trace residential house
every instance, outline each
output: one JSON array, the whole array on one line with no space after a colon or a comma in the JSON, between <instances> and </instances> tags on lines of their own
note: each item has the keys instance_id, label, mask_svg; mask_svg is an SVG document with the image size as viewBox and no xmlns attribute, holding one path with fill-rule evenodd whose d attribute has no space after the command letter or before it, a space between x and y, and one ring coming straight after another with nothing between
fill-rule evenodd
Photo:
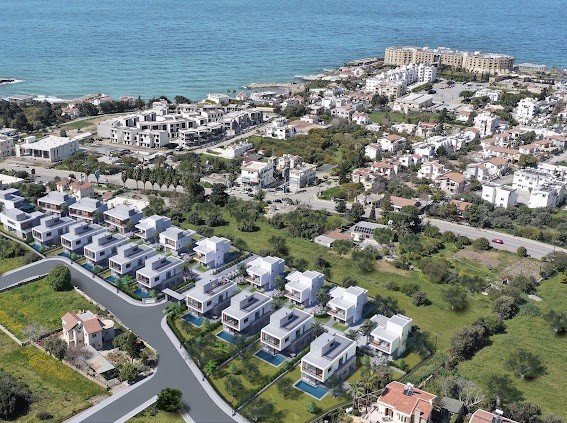
<instances>
[{"instance_id":1,"label":"residential house","mask_svg":"<svg viewBox=\"0 0 567 423\"><path fill-rule=\"evenodd\" d=\"M56 214L62 216L66 216L70 205L74 204L77 200L66 193L61 193L57 191L50 191L47 195L43 197L38 199L38 206L42 209L48 214Z\"/></svg>"},{"instance_id":2,"label":"residential house","mask_svg":"<svg viewBox=\"0 0 567 423\"><path fill-rule=\"evenodd\" d=\"M301 156L288 154L284 154L277 159L277 164L276 168L279 170L283 170L285 168L293 168L298 167L302 165L303 161Z\"/></svg>"},{"instance_id":3,"label":"residential house","mask_svg":"<svg viewBox=\"0 0 567 423\"><path fill-rule=\"evenodd\" d=\"M563 203L565 199L565 184L561 183L551 183L540 186L539 188L531 190L528 205L529 208L557 207Z\"/></svg>"},{"instance_id":4,"label":"residential house","mask_svg":"<svg viewBox=\"0 0 567 423\"><path fill-rule=\"evenodd\" d=\"M359 125L365 125L370 124L370 121L369 116L367 113L359 112L354 112L352 115L352 121L358 124Z\"/></svg>"},{"instance_id":5,"label":"residential house","mask_svg":"<svg viewBox=\"0 0 567 423\"><path fill-rule=\"evenodd\" d=\"M381 418L374 421L388 421L396 423L431 423L434 406L433 402L436 396L420 389L416 388L411 383L405 384L397 381L393 381L388 384L382 392L376 403L377 407L375 411L375 416Z\"/></svg>"},{"instance_id":6,"label":"residential house","mask_svg":"<svg viewBox=\"0 0 567 423\"><path fill-rule=\"evenodd\" d=\"M474 127L479 130L479 136L482 138L493 135L496 131L498 127L499 123L499 119L495 116L488 112L483 112L474 117Z\"/></svg>"},{"instance_id":7,"label":"residential house","mask_svg":"<svg viewBox=\"0 0 567 423\"><path fill-rule=\"evenodd\" d=\"M159 234L159 243L163 246L165 254L172 254L177 255L188 251L193 242L192 236L196 231L188 230L184 230L175 226L170 226Z\"/></svg>"},{"instance_id":8,"label":"residential house","mask_svg":"<svg viewBox=\"0 0 567 423\"><path fill-rule=\"evenodd\" d=\"M71 225L75 223L75 221L68 217L60 217L57 215L49 215L40 219L40 223L32 229L32 235L35 241L40 244L45 246L50 245L59 245L61 241L61 236L67 233Z\"/></svg>"},{"instance_id":9,"label":"residential house","mask_svg":"<svg viewBox=\"0 0 567 423\"><path fill-rule=\"evenodd\" d=\"M373 239L374 231L378 228L383 228L386 226L384 225L373 222L363 221L358 221L350 230L350 234L353 241L358 242L362 242L368 239Z\"/></svg>"},{"instance_id":10,"label":"residential house","mask_svg":"<svg viewBox=\"0 0 567 423\"><path fill-rule=\"evenodd\" d=\"M98 225L86 222L77 222L69 227L68 233L61 236L61 244L66 254L82 253L85 245L89 245L92 241L94 235L105 232L104 228Z\"/></svg>"},{"instance_id":11,"label":"residential house","mask_svg":"<svg viewBox=\"0 0 567 423\"><path fill-rule=\"evenodd\" d=\"M265 290L271 290L275 285L276 278L284 272L285 266L285 261L278 257L266 256L268 257L258 257L246 264L247 268L248 280L254 287Z\"/></svg>"},{"instance_id":12,"label":"residential house","mask_svg":"<svg viewBox=\"0 0 567 423\"><path fill-rule=\"evenodd\" d=\"M538 170L532 169L523 169L515 172L514 174L512 186L514 188L526 191L530 191L534 189L537 189L544 185L555 182L555 177L547 172L539 169Z\"/></svg>"},{"instance_id":13,"label":"residential house","mask_svg":"<svg viewBox=\"0 0 567 423\"><path fill-rule=\"evenodd\" d=\"M143 213L130 206L123 204L118 204L113 208L109 209L103 213L104 220L111 228L116 230L122 234L130 233L135 229L135 225L143 218Z\"/></svg>"},{"instance_id":14,"label":"residential house","mask_svg":"<svg viewBox=\"0 0 567 423\"><path fill-rule=\"evenodd\" d=\"M162 254L157 254L147 259L144 267L136 271L136 281L141 289L149 291L155 289L162 290L166 288L170 288L180 281L182 276L181 265L183 261L173 256L166 256Z\"/></svg>"},{"instance_id":15,"label":"residential house","mask_svg":"<svg viewBox=\"0 0 567 423\"><path fill-rule=\"evenodd\" d=\"M487 184L482 184L482 199L486 201L499 207L508 208L513 207L517 204L518 198L518 194L516 189L508 186L503 185Z\"/></svg>"},{"instance_id":16,"label":"residential house","mask_svg":"<svg viewBox=\"0 0 567 423\"><path fill-rule=\"evenodd\" d=\"M231 246L231 241L225 238L213 236L213 237L202 239L196 242L194 249L195 254L193 258L203 266L211 268L221 267L225 262L225 256L229 253Z\"/></svg>"},{"instance_id":17,"label":"residential house","mask_svg":"<svg viewBox=\"0 0 567 423\"><path fill-rule=\"evenodd\" d=\"M131 242L118 246L116 254L109 258L109 267L113 276L120 277L127 275L133 275L135 271L144 267L146 260L151 257L157 254L155 249L143 244L139 244L132 242Z\"/></svg>"},{"instance_id":18,"label":"residential house","mask_svg":"<svg viewBox=\"0 0 567 423\"><path fill-rule=\"evenodd\" d=\"M426 138L432 135L439 129L439 125L438 123L428 122L419 122L416 132L416 136L423 138Z\"/></svg>"},{"instance_id":19,"label":"residential house","mask_svg":"<svg viewBox=\"0 0 567 423\"><path fill-rule=\"evenodd\" d=\"M394 196L390 196L389 201L390 199L391 206L393 211L395 212L399 212L401 211L403 207L411 206L412 207L421 208L421 204L420 200L416 199L408 199L401 197Z\"/></svg>"},{"instance_id":20,"label":"residential house","mask_svg":"<svg viewBox=\"0 0 567 423\"><path fill-rule=\"evenodd\" d=\"M80 200L69 206L68 212L70 217L74 218L78 220L82 220L86 221L90 223L97 223L103 220L104 213L108 208L107 204L97 199L89 198L81 198Z\"/></svg>"},{"instance_id":21,"label":"residential house","mask_svg":"<svg viewBox=\"0 0 567 423\"><path fill-rule=\"evenodd\" d=\"M283 307L273 313L270 317L270 321L268 325L262 328L260 338L263 350L274 355L280 353L288 355L299 353L304 347L310 343L312 336L311 330L314 320L313 315L296 308L291 309Z\"/></svg>"},{"instance_id":22,"label":"residential house","mask_svg":"<svg viewBox=\"0 0 567 423\"><path fill-rule=\"evenodd\" d=\"M465 178L461 173L451 172L438 177L436 182L439 188L447 194L450 195L455 195L460 193L464 191L465 185Z\"/></svg>"},{"instance_id":23,"label":"residential house","mask_svg":"<svg viewBox=\"0 0 567 423\"><path fill-rule=\"evenodd\" d=\"M362 319L364 306L368 300L368 290L355 286L345 288L337 286L330 290L331 300L327 303L328 313L335 321L345 325L352 325L358 322Z\"/></svg>"},{"instance_id":24,"label":"residential house","mask_svg":"<svg viewBox=\"0 0 567 423\"><path fill-rule=\"evenodd\" d=\"M267 163L258 161L243 161L241 169L241 174L240 178L242 184L254 186L261 188L269 187L275 183L274 171L274 167L272 162Z\"/></svg>"},{"instance_id":25,"label":"residential house","mask_svg":"<svg viewBox=\"0 0 567 423\"><path fill-rule=\"evenodd\" d=\"M395 134L389 134L378 139L378 144L380 144L382 151L394 153L402 149L406 142L406 138L400 136Z\"/></svg>"},{"instance_id":26,"label":"residential house","mask_svg":"<svg viewBox=\"0 0 567 423\"><path fill-rule=\"evenodd\" d=\"M9 188L0 190L0 202L3 206L2 207L3 210L10 209L21 209L26 206L27 202L26 198L22 197L19 190L14 188Z\"/></svg>"},{"instance_id":27,"label":"residential house","mask_svg":"<svg viewBox=\"0 0 567 423\"><path fill-rule=\"evenodd\" d=\"M134 235L146 242L157 242L159 238L159 234L163 231L171 226L171 219L167 217L157 215L153 215L142 219L135 225L135 229Z\"/></svg>"},{"instance_id":28,"label":"residential house","mask_svg":"<svg viewBox=\"0 0 567 423\"><path fill-rule=\"evenodd\" d=\"M354 170L353 170L351 178L352 182L357 183L362 183L366 190L370 190L375 180L381 176L378 173L373 171L369 168L359 168Z\"/></svg>"},{"instance_id":29,"label":"residential house","mask_svg":"<svg viewBox=\"0 0 567 423\"><path fill-rule=\"evenodd\" d=\"M406 342L412 327L412 319L401 314L397 314L389 318L379 314L377 314L370 319L377 324L376 328L371 332L368 346L377 353L385 356L391 359L395 359L402 355L406 349Z\"/></svg>"},{"instance_id":30,"label":"residential house","mask_svg":"<svg viewBox=\"0 0 567 423\"><path fill-rule=\"evenodd\" d=\"M398 161L388 160L383 160L379 162L374 162L369 165L370 169L374 172L378 173L379 175L384 177L389 178L397 174L400 170L400 164Z\"/></svg>"},{"instance_id":31,"label":"residential house","mask_svg":"<svg viewBox=\"0 0 567 423\"><path fill-rule=\"evenodd\" d=\"M297 134L297 130L295 126L289 124L286 118L281 117L274 120L271 125L266 128L265 135L268 137L274 138L282 140L288 139L293 137Z\"/></svg>"},{"instance_id":32,"label":"residential house","mask_svg":"<svg viewBox=\"0 0 567 423\"><path fill-rule=\"evenodd\" d=\"M515 421L505 417L503 417L503 413L501 410L497 410L493 413L487 411L482 409L477 409L470 418L469 423L519 423Z\"/></svg>"},{"instance_id":33,"label":"residential house","mask_svg":"<svg viewBox=\"0 0 567 423\"><path fill-rule=\"evenodd\" d=\"M116 255L118 247L128 242L128 238L122 235L117 234L113 234L107 231L103 231L92 236L92 242L84 246L84 255L89 263L93 265L103 265L107 263L109 258Z\"/></svg>"},{"instance_id":34,"label":"residential house","mask_svg":"<svg viewBox=\"0 0 567 423\"><path fill-rule=\"evenodd\" d=\"M451 199L448 203L456 207L457 211L460 216L469 208L474 204L471 203L466 201L455 199Z\"/></svg>"},{"instance_id":35,"label":"residential house","mask_svg":"<svg viewBox=\"0 0 567 423\"><path fill-rule=\"evenodd\" d=\"M372 143L366 146L365 147L365 156L371 159L372 160L376 160L381 156L382 148L381 144L377 143Z\"/></svg>"},{"instance_id":36,"label":"residential house","mask_svg":"<svg viewBox=\"0 0 567 423\"><path fill-rule=\"evenodd\" d=\"M99 318L90 311L86 311L78 314L70 312L66 313L62 318L62 326L63 338L69 347L91 347L97 350L103 349L104 343L111 343L114 338L114 323L112 320Z\"/></svg>"},{"instance_id":37,"label":"residential house","mask_svg":"<svg viewBox=\"0 0 567 423\"><path fill-rule=\"evenodd\" d=\"M496 157L500 157L505 159L510 162L517 162L520 158L521 154L519 150L505 147L495 146L497 145L491 145L493 146L488 146L483 149L483 157L485 158Z\"/></svg>"},{"instance_id":38,"label":"residential house","mask_svg":"<svg viewBox=\"0 0 567 423\"><path fill-rule=\"evenodd\" d=\"M466 180L474 179L481 181L490 180L491 176L489 170L485 164L486 163L472 163L468 164L464 173L463 174Z\"/></svg>"},{"instance_id":39,"label":"residential house","mask_svg":"<svg viewBox=\"0 0 567 423\"><path fill-rule=\"evenodd\" d=\"M80 181L75 181L70 184L70 189L73 195L77 200L81 200L83 198L93 197L95 192L93 184L87 181L78 180Z\"/></svg>"},{"instance_id":40,"label":"residential house","mask_svg":"<svg viewBox=\"0 0 567 423\"><path fill-rule=\"evenodd\" d=\"M225 308L229 306L231 297L235 294L237 287L236 283L227 279L219 278L220 279L206 280L207 279L198 280L193 288L186 293L187 299L186 301L189 311L198 316L218 317Z\"/></svg>"},{"instance_id":41,"label":"residential house","mask_svg":"<svg viewBox=\"0 0 567 423\"><path fill-rule=\"evenodd\" d=\"M265 325L273 309L272 304L274 300L270 297L259 292L242 291L231 298L230 306L222 311L222 317L223 331L230 334L248 335L256 333L259 329Z\"/></svg>"},{"instance_id":42,"label":"residential house","mask_svg":"<svg viewBox=\"0 0 567 423\"><path fill-rule=\"evenodd\" d=\"M301 359L301 377L303 381L315 386L327 382L331 376L335 376L339 379L342 380L356 369L356 341L349 339L338 334L324 333L311 342L310 351Z\"/></svg>"},{"instance_id":43,"label":"residential house","mask_svg":"<svg viewBox=\"0 0 567 423\"><path fill-rule=\"evenodd\" d=\"M18 237L28 241L32 239L32 229L39 224L41 218L45 216L43 212L36 211L29 213L23 211L15 208L10 208L0 211L0 220L5 230L16 235Z\"/></svg>"},{"instance_id":44,"label":"residential house","mask_svg":"<svg viewBox=\"0 0 567 423\"><path fill-rule=\"evenodd\" d=\"M309 270L302 272L296 270L288 275L286 278L287 282L285 286L285 296L292 301L295 305L311 306L317 301L316 296L317 291L322 287L325 281L325 276L318 272Z\"/></svg>"},{"instance_id":45,"label":"residential house","mask_svg":"<svg viewBox=\"0 0 567 423\"><path fill-rule=\"evenodd\" d=\"M288 186L290 192L296 192L301 189L313 184L316 180L316 165L308 164L304 164L300 167L294 168L289 169L289 173Z\"/></svg>"},{"instance_id":46,"label":"residential house","mask_svg":"<svg viewBox=\"0 0 567 423\"><path fill-rule=\"evenodd\" d=\"M436 161L429 161L423 163L417 174L418 178L422 178L429 179L433 181L437 180L441 176L446 172L444 165L443 165Z\"/></svg>"}]
</instances>

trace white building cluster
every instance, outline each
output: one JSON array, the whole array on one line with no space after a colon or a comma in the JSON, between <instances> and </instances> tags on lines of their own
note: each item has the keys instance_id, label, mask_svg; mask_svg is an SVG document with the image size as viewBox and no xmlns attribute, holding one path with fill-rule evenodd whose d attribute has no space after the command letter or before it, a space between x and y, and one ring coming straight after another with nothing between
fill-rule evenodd
<instances>
[{"instance_id":1,"label":"white building cluster","mask_svg":"<svg viewBox=\"0 0 567 423\"><path fill-rule=\"evenodd\" d=\"M437 66L420 63L418 64L409 64L385 71L366 80L366 91L375 94L398 97L407 91L408 86L419 83L423 83L434 82L437 77Z\"/></svg>"}]
</instances>

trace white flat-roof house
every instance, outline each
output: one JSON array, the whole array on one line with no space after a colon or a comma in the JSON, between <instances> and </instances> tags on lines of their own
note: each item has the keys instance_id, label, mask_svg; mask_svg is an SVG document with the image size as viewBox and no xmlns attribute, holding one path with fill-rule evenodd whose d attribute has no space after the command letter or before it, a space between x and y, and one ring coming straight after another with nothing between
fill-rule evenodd
<instances>
[{"instance_id":1,"label":"white flat-roof house","mask_svg":"<svg viewBox=\"0 0 567 423\"><path fill-rule=\"evenodd\" d=\"M140 287L145 290L159 289L160 290L171 287L181 280L182 274L180 267L183 261L173 256L166 256L162 254L158 254L147 259L144 267L136 271L136 279Z\"/></svg>"},{"instance_id":2,"label":"white flat-roof house","mask_svg":"<svg viewBox=\"0 0 567 423\"><path fill-rule=\"evenodd\" d=\"M13 188L8 188L0 191L0 201L3 205L3 209L10 209L14 208L19 209L26 205L26 199L20 195L20 190Z\"/></svg>"},{"instance_id":3,"label":"white flat-roof house","mask_svg":"<svg viewBox=\"0 0 567 423\"><path fill-rule=\"evenodd\" d=\"M103 214L108 208L107 204L97 199L91 198L81 198L80 200L73 204L69 206L68 210L69 216L74 218L78 220L82 220L86 221L90 223L97 223L103 220Z\"/></svg>"},{"instance_id":4,"label":"white flat-roof house","mask_svg":"<svg viewBox=\"0 0 567 423\"><path fill-rule=\"evenodd\" d=\"M242 163L241 172L241 182L245 185L252 185L261 188L268 187L275 183L273 163L268 163L257 161L246 161Z\"/></svg>"},{"instance_id":5,"label":"white flat-roof house","mask_svg":"<svg viewBox=\"0 0 567 423\"><path fill-rule=\"evenodd\" d=\"M109 259L109 267L113 276L118 276L133 275L135 271L144 267L146 260L151 257L157 254L156 250L146 245L129 242L129 243L121 245L117 248L117 253Z\"/></svg>"},{"instance_id":6,"label":"white flat-roof house","mask_svg":"<svg viewBox=\"0 0 567 423\"><path fill-rule=\"evenodd\" d=\"M118 230L121 234L128 233L135 230L135 225L143 218L143 213L137 210L133 207L128 206L124 204L118 204L114 207L104 212L104 221L112 228Z\"/></svg>"},{"instance_id":7,"label":"white flat-roof house","mask_svg":"<svg viewBox=\"0 0 567 423\"><path fill-rule=\"evenodd\" d=\"M32 236L37 243L44 245L58 245L61 241L61 236L67 233L70 226L74 224L74 220L68 217L60 217L57 215L49 215L42 218L41 219L39 224L32 229Z\"/></svg>"},{"instance_id":8,"label":"white flat-roof house","mask_svg":"<svg viewBox=\"0 0 567 423\"><path fill-rule=\"evenodd\" d=\"M229 307L223 310L222 315L223 331L232 334L252 334L257 332L260 327L264 326L269 316L272 312L272 298L259 292L243 291L232 297L231 302Z\"/></svg>"},{"instance_id":9,"label":"white flat-roof house","mask_svg":"<svg viewBox=\"0 0 567 423\"><path fill-rule=\"evenodd\" d=\"M119 246L126 243L130 240L123 235L113 234L107 231L104 231L92 236L92 242L84 246L84 255L86 258L88 263L93 264L105 264L109 258L115 255Z\"/></svg>"},{"instance_id":10,"label":"white flat-roof house","mask_svg":"<svg viewBox=\"0 0 567 423\"><path fill-rule=\"evenodd\" d=\"M75 203L76 199L66 193L62 193L57 191L50 191L46 196L42 197L37 200L38 206L42 209L48 214L56 214L62 216L66 215L68 212L69 206Z\"/></svg>"},{"instance_id":11,"label":"white flat-roof house","mask_svg":"<svg viewBox=\"0 0 567 423\"><path fill-rule=\"evenodd\" d=\"M142 219L135 225L135 230L134 234L146 242L151 241L157 241L160 233L171 226L171 219L167 217L157 215L153 215Z\"/></svg>"},{"instance_id":12,"label":"white flat-roof house","mask_svg":"<svg viewBox=\"0 0 567 423\"><path fill-rule=\"evenodd\" d=\"M334 320L347 325L351 325L361 320L364 306L368 300L368 290L356 286L352 286L345 289L345 288L337 286L330 291L331 300L327 303L328 313Z\"/></svg>"},{"instance_id":13,"label":"white flat-roof house","mask_svg":"<svg viewBox=\"0 0 567 423\"><path fill-rule=\"evenodd\" d=\"M273 288L276 277L283 273L285 268L285 261L278 257L266 256L268 257L258 257L247 263L247 267L248 279L253 286L260 289L269 290Z\"/></svg>"},{"instance_id":14,"label":"white flat-roof house","mask_svg":"<svg viewBox=\"0 0 567 423\"><path fill-rule=\"evenodd\" d=\"M102 227L95 224L91 224L87 222L77 222L69 227L68 231L69 232L61 236L61 244L65 253L69 254L78 252L83 253L83 248L92 242L93 236L106 230Z\"/></svg>"},{"instance_id":15,"label":"white flat-roof house","mask_svg":"<svg viewBox=\"0 0 567 423\"><path fill-rule=\"evenodd\" d=\"M5 230L6 230L25 240L31 240L32 236L32 229L39 224L40 220L44 216L44 213L37 211L27 213L18 209L13 208L9 209L6 209L0 212L0 221L3 225Z\"/></svg>"},{"instance_id":16,"label":"white flat-roof house","mask_svg":"<svg viewBox=\"0 0 567 423\"><path fill-rule=\"evenodd\" d=\"M288 187L290 192L296 192L303 188L313 184L316 180L316 170L317 166L312 164L304 164L299 167L290 169L289 172L289 182Z\"/></svg>"},{"instance_id":17,"label":"white flat-roof house","mask_svg":"<svg viewBox=\"0 0 567 423\"><path fill-rule=\"evenodd\" d=\"M311 330L314 319L313 315L304 311L295 308L291 309L284 307L273 313L270 317L270 323L261 330L260 340L264 350L274 355L279 353L292 354L298 353L302 348L310 343L311 339Z\"/></svg>"},{"instance_id":18,"label":"white flat-roof house","mask_svg":"<svg viewBox=\"0 0 567 423\"><path fill-rule=\"evenodd\" d=\"M286 296L288 298L295 304L299 305L310 306L316 302L316 293L323 285L325 281L325 276L318 272L309 270L304 272L296 271L289 274L286 278L288 281L285 286Z\"/></svg>"},{"instance_id":19,"label":"white flat-roof house","mask_svg":"<svg viewBox=\"0 0 567 423\"><path fill-rule=\"evenodd\" d=\"M194 249L195 254L193 258L204 266L211 268L215 268L223 265L226 255L230 251L231 243L229 239L214 236L209 238L205 238L196 242Z\"/></svg>"},{"instance_id":20,"label":"white flat-roof house","mask_svg":"<svg viewBox=\"0 0 567 423\"><path fill-rule=\"evenodd\" d=\"M301 360L301 376L304 381L310 384L315 385L324 384L331 376L336 375L337 378L343 379L356 368L356 342L340 335L336 334L324 333L317 338L311 343L310 350Z\"/></svg>"},{"instance_id":21,"label":"white flat-roof house","mask_svg":"<svg viewBox=\"0 0 567 423\"><path fill-rule=\"evenodd\" d=\"M28 137L24 143L16 144L15 149L17 157L29 157L36 159L44 160L50 162L55 162L60 161L75 154L79 149L79 140L65 137L48 136L38 140L34 137Z\"/></svg>"},{"instance_id":22,"label":"white flat-roof house","mask_svg":"<svg viewBox=\"0 0 567 423\"><path fill-rule=\"evenodd\" d=\"M231 298L236 291L236 283L227 279L220 278L211 280L198 280L193 288L186 293L187 297L187 305L189 310L198 316L219 316L223 309L229 306Z\"/></svg>"},{"instance_id":23,"label":"white flat-roof house","mask_svg":"<svg viewBox=\"0 0 567 423\"><path fill-rule=\"evenodd\" d=\"M175 226L170 226L159 234L159 243L164 247L164 252L168 254L170 253L176 255L187 251L192 244L192 235L196 232L191 230L184 230Z\"/></svg>"},{"instance_id":24,"label":"white flat-roof house","mask_svg":"<svg viewBox=\"0 0 567 423\"><path fill-rule=\"evenodd\" d=\"M383 315L377 314L370 319L377 323L377 327L371 332L368 346L373 349L378 353L386 356L391 359L399 357L406 350L406 341L412 326L412 319L401 314L397 314L389 318Z\"/></svg>"}]
</instances>

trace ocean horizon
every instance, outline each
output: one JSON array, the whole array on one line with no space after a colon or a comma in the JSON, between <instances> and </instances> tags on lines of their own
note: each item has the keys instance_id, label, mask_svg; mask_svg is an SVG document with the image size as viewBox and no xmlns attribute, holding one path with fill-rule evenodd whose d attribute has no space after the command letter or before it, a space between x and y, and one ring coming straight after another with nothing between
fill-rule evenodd
<instances>
[{"instance_id":1,"label":"ocean horizon","mask_svg":"<svg viewBox=\"0 0 567 423\"><path fill-rule=\"evenodd\" d=\"M0 85L0 97L15 94L30 94L66 98L73 98L98 91L116 97L127 95L146 97L182 95L199 101L210 92L239 91L242 86L254 82L289 82L296 76L321 72L325 68L336 68L350 60L365 57L383 57L385 47L393 45L442 46L465 50L501 53L515 56L516 63L529 62L562 68L567 67L567 31L561 29L567 19L567 8L562 0L540 0L536 6L529 0L478 0L474 2L432 0L425 2L415 0L395 3L383 0L361 0L354 2L335 0L289 0L285 1L219 0L212 2L199 2L191 0L109 1L21 0L17 2L0 0L1 54L0 77L11 77L23 82Z\"/></svg>"}]
</instances>

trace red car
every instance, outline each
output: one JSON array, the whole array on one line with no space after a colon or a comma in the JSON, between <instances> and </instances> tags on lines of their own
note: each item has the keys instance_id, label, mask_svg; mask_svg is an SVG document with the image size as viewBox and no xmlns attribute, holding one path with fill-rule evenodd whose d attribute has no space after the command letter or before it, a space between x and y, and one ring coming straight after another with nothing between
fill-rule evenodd
<instances>
[{"instance_id":1,"label":"red car","mask_svg":"<svg viewBox=\"0 0 567 423\"><path fill-rule=\"evenodd\" d=\"M496 244L504 244L503 240L499 239L493 239L492 242Z\"/></svg>"}]
</instances>

